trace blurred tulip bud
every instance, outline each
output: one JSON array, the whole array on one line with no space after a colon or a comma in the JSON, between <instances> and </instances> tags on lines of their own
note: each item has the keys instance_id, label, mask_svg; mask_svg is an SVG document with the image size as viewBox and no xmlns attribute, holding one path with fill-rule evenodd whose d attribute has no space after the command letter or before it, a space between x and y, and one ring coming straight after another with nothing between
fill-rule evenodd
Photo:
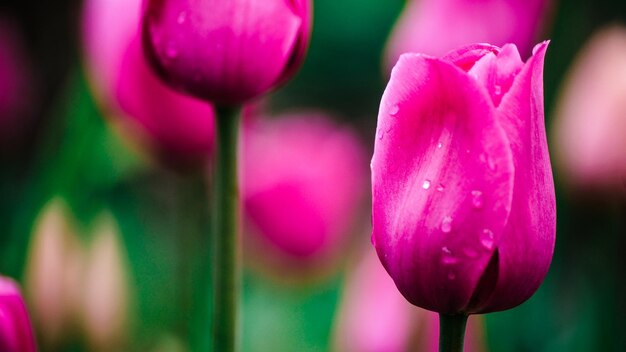
<instances>
[{"instance_id":1,"label":"blurred tulip bud","mask_svg":"<svg viewBox=\"0 0 626 352\"><path fill-rule=\"evenodd\" d=\"M618 25L603 29L595 34L581 51L569 72L557 104L553 132L553 137L558 164L562 170L563 177L573 186L580 188L603 190L609 192L626 191L626 28Z\"/></svg>"},{"instance_id":2,"label":"blurred tulip bud","mask_svg":"<svg viewBox=\"0 0 626 352\"><path fill-rule=\"evenodd\" d=\"M335 325L334 336L334 350L338 352L410 352L417 351L438 352L439 327L437 314L412 306L398 291L393 282L380 263L373 249L367 248L354 269L348 276ZM485 351L483 336L483 326L481 318L476 316L468 320L466 351L471 352Z\"/></svg>"},{"instance_id":3,"label":"blurred tulip bud","mask_svg":"<svg viewBox=\"0 0 626 352\"><path fill-rule=\"evenodd\" d=\"M103 214L98 220L84 270L82 305L83 309L82 315L88 340L92 350L113 351L123 347L129 327L129 302L130 298L128 270L129 266L126 252L121 242L118 226L113 217L108 214Z\"/></svg>"},{"instance_id":4,"label":"blurred tulip bud","mask_svg":"<svg viewBox=\"0 0 626 352\"><path fill-rule=\"evenodd\" d=\"M311 9L309 0L232 0L228 1L210 0L203 1L185 0L148 0L142 26L144 49L153 67L160 77L171 86L201 99L219 104L242 104L265 93L288 80L302 64L309 41Z\"/></svg>"},{"instance_id":5,"label":"blurred tulip bud","mask_svg":"<svg viewBox=\"0 0 626 352\"><path fill-rule=\"evenodd\" d=\"M20 136L23 128L26 123L25 119L29 109L32 105L33 91L33 86L27 62L25 50L22 45L18 32L9 19L0 18L0 138L0 143L8 145Z\"/></svg>"},{"instance_id":6,"label":"blurred tulip bud","mask_svg":"<svg viewBox=\"0 0 626 352\"><path fill-rule=\"evenodd\" d=\"M202 164L208 159L213 149L213 109L208 103L177 93L165 85L152 73L142 52L139 27L141 11L141 0L86 0L83 16L83 37L86 65L93 88L102 107L120 118L114 121L120 126L122 133L135 139L134 141L145 145L162 160L174 166L184 166ZM143 136L137 140L137 135Z\"/></svg>"},{"instance_id":7,"label":"blurred tulip bud","mask_svg":"<svg viewBox=\"0 0 626 352\"><path fill-rule=\"evenodd\" d=\"M549 6L549 0L483 0L479 1L467 0L409 0L394 29L388 45L386 57L386 66L391 69L402 53L423 53L435 56L441 56L458 47L474 43L490 43L500 46L510 42L516 44L524 57L529 55Z\"/></svg>"},{"instance_id":8,"label":"blurred tulip bud","mask_svg":"<svg viewBox=\"0 0 626 352\"><path fill-rule=\"evenodd\" d=\"M0 351L9 352L33 352L37 351L33 332L25 305L18 286L14 281L8 278L0 276Z\"/></svg>"},{"instance_id":9,"label":"blurred tulip bud","mask_svg":"<svg viewBox=\"0 0 626 352\"><path fill-rule=\"evenodd\" d=\"M359 209L359 201L363 199L366 175L364 151L353 131L337 126L327 117L321 114L309 113L285 116L275 120L260 119L247 123L243 136L243 180L242 193L247 221L248 233L275 253L278 257L296 261L302 264L316 262L338 251L349 235Z\"/></svg>"},{"instance_id":10,"label":"blurred tulip bud","mask_svg":"<svg viewBox=\"0 0 626 352\"><path fill-rule=\"evenodd\" d=\"M80 287L82 252L66 204L60 199L56 198L52 200L45 206L36 220L29 248L26 271L26 282L25 286L28 300L32 308L33 318L42 339L43 347L55 348L65 338L67 333L75 328L74 324L76 312L73 308L80 296L76 287Z\"/></svg>"}]
</instances>

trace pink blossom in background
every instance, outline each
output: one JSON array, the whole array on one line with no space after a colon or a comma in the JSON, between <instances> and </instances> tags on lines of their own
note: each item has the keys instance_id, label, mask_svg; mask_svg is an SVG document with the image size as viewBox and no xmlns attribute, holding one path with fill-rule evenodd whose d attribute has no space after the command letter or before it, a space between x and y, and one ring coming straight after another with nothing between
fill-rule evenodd
<instances>
[{"instance_id":1,"label":"pink blossom in background","mask_svg":"<svg viewBox=\"0 0 626 352\"><path fill-rule=\"evenodd\" d=\"M442 58L416 54L404 54L394 68L380 105L374 153L372 158L373 226L372 240L381 261L403 295L412 303L423 308L445 314L484 313L512 308L522 303L536 291L548 271L554 248L556 225L556 207L553 181L545 133L543 103L543 63L548 43L544 41L534 49L534 55L524 64L514 45L508 44L500 48L485 44L477 44L462 48Z\"/></svg>"},{"instance_id":2,"label":"pink blossom in background","mask_svg":"<svg viewBox=\"0 0 626 352\"><path fill-rule=\"evenodd\" d=\"M613 26L601 30L593 36L578 55L565 81L557 106L553 131L553 139L558 163L563 172L563 178L571 185L579 189L598 189L610 192L619 191L626 191L626 28L621 26Z\"/></svg>"},{"instance_id":3,"label":"pink blossom in background","mask_svg":"<svg viewBox=\"0 0 626 352\"><path fill-rule=\"evenodd\" d=\"M8 352L33 352L37 351L34 337L27 310L18 286L14 281L8 278L0 276L0 350Z\"/></svg>"},{"instance_id":4,"label":"pink blossom in background","mask_svg":"<svg viewBox=\"0 0 626 352\"><path fill-rule=\"evenodd\" d=\"M141 11L141 0L86 0L83 16L83 36L86 65L93 88L102 106L122 121L127 133L137 138L137 132L147 140L149 147L159 156L170 162L196 163L207 160L213 149L214 132L213 109L208 103L185 96L172 90L161 82L151 71L142 53L139 28Z\"/></svg>"},{"instance_id":5,"label":"pink blossom in background","mask_svg":"<svg viewBox=\"0 0 626 352\"><path fill-rule=\"evenodd\" d=\"M339 246L349 235L364 193L366 175L364 150L355 134L347 128L339 126L326 116L319 113L305 113L282 116L277 119L263 119L251 120L247 123L243 134L242 195L248 234L268 245L280 256L304 262L316 260L338 250Z\"/></svg>"},{"instance_id":6,"label":"pink blossom in background","mask_svg":"<svg viewBox=\"0 0 626 352\"><path fill-rule=\"evenodd\" d=\"M143 24L143 42L145 51L156 72L171 86L190 95L222 105L242 104L265 93L283 83L293 75L303 61L310 37L311 9L310 0L233 0L229 1L211 0L204 1L184 0L147 0Z\"/></svg>"},{"instance_id":7,"label":"pink blossom in background","mask_svg":"<svg viewBox=\"0 0 626 352\"><path fill-rule=\"evenodd\" d=\"M435 56L441 56L458 47L474 43L492 43L496 45L511 43L516 44L524 56L530 55L530 50L539 33L549 5L549 0L409 0L394 29L388 44L386 56L386 66L392 68L402 53L423 53Z\"/></svg>"},{"instance_id":8,"label":"pink blossom in background","mask_svg":"<svg viewBox=\"0 0 626 352\"><path fill-rule=\"evenodd\" d=\"M372 247L368 247L348 277L341 301L334 332L335 351L366 352L410 352L423 351L434 352L438 351L439 324L437 314L411 305L398 291L393 281L385 271ZM466 351L471 352L485 351L483 336L483 325L479 316L473 316L468 321L466 340Z\"/></svg>"},{"instance_id":9,"label":"pink blossom in background","mask_svg":"<svg viewBox=\"0 0 626 352\"><path fill-rule=\"evenodd\" d=\"M17 30L11 21L5 18L0 17L0 136L2 136L2 140L18 137L23 127L26 123L24 114L26 113L32 103L33 93L33 86L28 65L25 50L22 46L21 38Z\"/></svg>"}]
</instances>

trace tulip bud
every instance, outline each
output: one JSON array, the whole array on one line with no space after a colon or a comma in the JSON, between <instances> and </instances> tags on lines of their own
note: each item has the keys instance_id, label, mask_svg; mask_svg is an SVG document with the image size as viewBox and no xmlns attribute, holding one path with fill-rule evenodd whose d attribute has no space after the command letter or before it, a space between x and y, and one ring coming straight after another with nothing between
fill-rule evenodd
<instances>
[{"instance_id":1,"label":"tulip bud","mask_svg":"<svg viewBox=\"0 0 626 352\"><path fill-rule=\"evenodd\" d=\"M441 56L458 47L472 43L480 42L501 45L508 43L515 43L524 55L530 54L530 50L539 31L540 26L549 6L549 0L483 0L479 1L467 0L413 0L408 2L391 36L387 51L387 66L392 68L402 53L423 53L436 56Z\"/></svg>"},{"instance_id":2,"label":"tulip bud","mask_svg":"<svg viewBox=\"0 0 626 352\"><path fill-rule=\"evenodd\" d=\"M355 135L348 129L339 127L320 114L310 113L283 117L276 120L261 120L248 122L243 134L243 178L242 193L249 234L263 244L267 245L278 257L290 259L303 264L317 261L337 252L348 236L358 211L359 201L362 197L365 177L363 150Z\"/></svg>"},{"instance_id":3,"label":"tulip bud","mask_svg":"<svg viewBox=\"0 0 626 352\"><path fill-rule=\"evenodd\" d=\"M25 286L28 300L33 309L33 317L40 333L45 347L52 348L60 344L74 326L76 312L74 307L79 298L77 287L81 287L81 282L82 269L81 265L82 257L81 247L70 219L70 214L66 204L59 198L51 200L44 208L35 223L33 233L29 247L26 271L26 282Z\"/></svg>"},{"instance_id":4,"label":"tulip bud","mask_svg":"<svg viewBox=\"0 0 626 352\"><path fill-rule=\"evenodd\" d=\"M544 41L534 49L534 55L524 64L514 45L508 44L501 48L483 44L466 47L439 58L416 54L404 54L394 68L381 102L372 164L373 218L372 240L381 261L403 295L412 303L423 308L445 314L463 314L484 313L512 308L522 303L536 291L548 271L554 249L556 226L556 205L552 175L545 133L543 103L543 63L547 45Z\"/></svg>"},{"instance_id":5,"label":"tulip bud","mask_svg":"<svg viewBox=\"0 0 626 352\"><path fill-rule=\"evenodd\" d=\"M102 107L118 119L113 120L114 126L119 125L122 133L133 138L165 162L187 165L205 162L213 151L214 125L212 107L205 102L177 93L161 82L151 70L142 52L140 34L141 0L86 0L83 15L83 39L85 50L85 61L92 87Z\"/></svg>"},{"instance_id":6,"label":"tulip bud","mask_svg":"<svg viewBox=\"0 0 626 352\"><path fill-rule=\"evenodd\" d=\"M0 350L8 352L34 352L37 350L33 333L27 311L18 286L13 280L0 276Z\"/></svg>"},{"instance_id":7,"label":"tulip bud","mask_svg":"<svg viewBox=\"0 0 626 352\"><path fill-rule=\"evenodd\" d=\"M90 346L95 350L119 350L123 345L129 325L128 308L130 299L127 257L119 237L119 230L115 221L109 214L100 217L96 226L94 236L84 270L84 277L82 303L85 328Z\"/></svg>"},{"instance_id":8,"label":"tulip bud","mask_svg":"<svg viewBox=\"0 0 626 352\"><path fill-rule=\"evenodd\" d=\"M224 105L241 104L261 95L283 83L292 76L303 61L310 35L310 9L309 0L240 0L222 1L216 0L196 1L148 0L142 25L144 50L155 70L163 80L173 87L201 99Z\"/></svg>"},{"instance_id":9,"label":"tulip bud","mask_svg":"<svg viewBox=\"0 0 626 352\"><path fill-rule=\"evenodd\" d=\"M559 164L563 171L563 178L577 189L602 190L607 192L626 191L626 104L626 37L626 28L619 26L612 26L596 33L584 47L570 70L557 105L554 126L554 138Z\"/></svg>"}]
</instances>

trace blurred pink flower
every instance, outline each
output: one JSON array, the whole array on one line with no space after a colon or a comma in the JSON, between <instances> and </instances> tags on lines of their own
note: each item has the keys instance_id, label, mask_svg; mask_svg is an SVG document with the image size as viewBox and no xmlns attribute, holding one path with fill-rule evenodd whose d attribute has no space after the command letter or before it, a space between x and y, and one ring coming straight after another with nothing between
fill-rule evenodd
<instances>
[{"instance_id":1,"label":"blurred pink flower","mask_svg":"<svg viewBox=\"0 0 626 352\"><path fill-rule=\"evenodd\" d=\"M155 153L169 162L193 163L207 161L213 149L213 136L214 132L213 109L208 103L177 93L162 83L151 71L142 53L139 27L141 11L141 0L86 0L83 16L83 38L85 50L85 59L91 83L102 106L115 116L121 117L127 131L136 135L140 131Z\"/></svg>"},{"instance_id":2,"label":"blurred pink flower","mask_svg":"<svg viewBox=\"0 0 626 352\"><path fill-rule=\"evenodd\" d=\"M545 133L543 103L543 63L548 44L544 41L535 48L535 54L524 64L514 45L508 44L500 48L484 44L468 46L440 58L417 54L404 54L395 66L381 102L372 164L373 220L372 239L381 261L404 296L412 303L423 308L445 314L484 313L512 308L522 303L536 291L548 271L554 249L556 225L556 205L553 181Z\"/></svg>"},{"instance_id":3,"label":"blurred pink flower","mask_svg":"<svg viewBox=\"0 0 626 352\"><path fill-rule=\"evenodd\" d=\"M8 278L0 276L0 350L8 352L34 352L37 350L33 333L27 311L18 286L14 281Z\"/></svg>"},{"instance_id":4,"label":"blurred pink flower","mask_svg":"<svg viewBox=\"0 0 626 352\"><path fill-rule=\"evenodd\" d=\"M613 26L597 32L584 47L570 70L558 101L554 122L553 137L557 158L565 179L574 186L586 188L601 189L610 192L626 190L626 28L619 26Z\"/></svg>"},{"instance_id":5,"label":"blurred pink flower","mask_svg":"<svg viewBox=\"0 0 626 352\"><path fill-rule=\"evenodd\" d=\"M402 53L423 53L435 56L441 56L458 47L474 43L492 43L499 46L508 43L516 44L524 56L529 55L549 6L549 0L409 0L394 29L388 45L386 57L386 66L392 68Z\"/></svg>"},{"instance_id":6,"label":"blurred pink flower","mask_svg":"<svg viewBox=\"0 0 626 352\"><path fill-rule=\"evenodd\" d=\"M23 127L26 123L24 115L32 104L33 93L32 91L33 87L25 51L22 45L19 34L11 21L0 17L0 135L2 140L8 139L12 139L19 136Z\"/></svg>"},{"instance_id":7,"label":"blurred pink flower","mask_svg":"<svg viewBox=\"0 0 626 352\"><path fill-rule=\"evenodd\" d=\"M407 302L384 269L372 248L368 247L364 254L348 277L335 324L334 337L334 350L356 352L402 352L425 351L434 352L438 351L439 324L437 314L416 307ZM480 317L474 316L468 321L466 351L471 352L484 351L483 326Z\"/></svg>"},{"instance_id":8,"label":"blurred pink flower","mask_svg":"<svg viewBox=\"0 0 626 352\"><path fill-rule=\"evenodd\" d=\"M282 256L303 261L318 259L336 251L338 247L348 236L358 211L359 202L364 194L366 172L364 152L356 136L349 129L338 126L327 117L317 113L287 115L275 120L261 119L247 122L243 137L243 180L242 193L249 232L259 235L256 239L268 244Z\"/></svg>"},{"instance_id":9,"label":"blurred pink flower","mask_svg":"<svg viewBox=\"0 0 626 352\"><path fill-rule=\"evenodd\" d=\"M302 63L309 42L311 10L309 0L232 0L228 1L210 0L200 2L191 0L147 0L142 28L144 48L156 72L171 86L199 98L219 104L241 104L261 95L283 83L292 76Z\"/></svg>"}]
</instances>

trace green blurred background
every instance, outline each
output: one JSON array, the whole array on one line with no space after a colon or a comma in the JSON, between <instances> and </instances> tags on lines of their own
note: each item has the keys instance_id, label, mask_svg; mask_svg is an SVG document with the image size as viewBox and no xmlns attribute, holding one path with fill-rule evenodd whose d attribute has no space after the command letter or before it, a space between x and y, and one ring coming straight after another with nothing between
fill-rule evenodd
<instances>
[{"instance_id":1,"label":"green blurred background","mask_svg":"<svg viewBox=\"0 0 626 352\"><path fill-rule=\"evenodd\" d=\"M23 32L35 75L31 122L27 137L2 153L0 180L0 273L20 279L23 275L26 251L34 220L45 203L54 195L63 195L81 228L89 228L102 210L111 211L117 219L130 262L131 274L136 288L131 350L147 350L161 344L175 350L178 342L171 335L183 318L173 304L183 292L176 283L178 267L183 259L175 252L177 224L202 221L201 217L183 211L180 199L189 186L181 175L146 162L129 149L111 132L89 93L81 63L79 40L80 1L2 0L0 13L15 20ZM487 342L491 351L626 351L626 255L626 203L624 199L589 199L570 196L560 185L561 176L557 171L558 227L556 250L552 266L544 284L528 302L517 308L486 316ZM404 3L398 0L316 0L313 37L308 57L299 76L272 96L269 110L276 112L292 109L311 108L332 112L358 129L367 148L372 148L378 105L385 83L381 60L384 46L391 28ZM321 279L301 285L283 284L254 271L246 270L243 301L244 319L243 351L329 351L332 323L342 288L344 272L339 270ZM569 0L556 3L551 21L546 24L544 37L552 39L545 68L545 100L547 124L549 128L556 96L569 65L587 38L597 29L609 23L626 23L626 2L602 0L593 1ZM78 336L62 346L64 350L81 350L84 342ZM368 236L361 236L362 243L369 241Z\"/></svg>"}]
</instances>

